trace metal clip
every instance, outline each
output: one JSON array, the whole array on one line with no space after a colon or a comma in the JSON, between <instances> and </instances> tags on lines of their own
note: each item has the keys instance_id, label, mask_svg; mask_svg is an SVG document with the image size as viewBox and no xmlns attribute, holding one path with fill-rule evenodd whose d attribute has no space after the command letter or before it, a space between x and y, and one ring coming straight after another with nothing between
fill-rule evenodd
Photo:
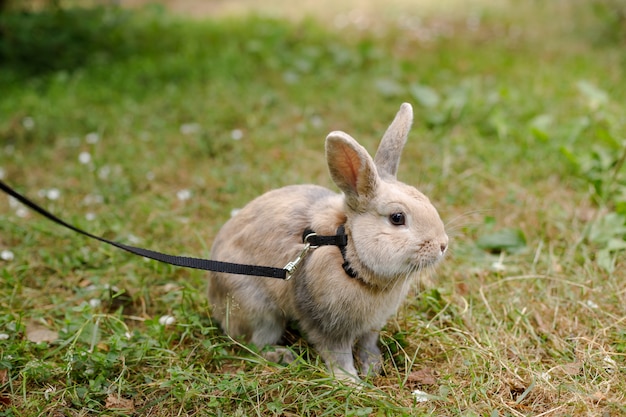
<instances>
[{"instance_id":1,"label":"metal clip","mask_svg":"<svg viewBox=\"0 0 626 417\"><path fill-rule=\"evenodd\" d=\"M309 233L305 238L305 246L299 254L294 260L290 262L283 268L286 272L286 276L285 280L291 279L293 275L297 270L300 265L310 250L317 248L317 246L313 246L308 242L309 238L316 235L315 233Z\"/></svg>"}]
</instances>

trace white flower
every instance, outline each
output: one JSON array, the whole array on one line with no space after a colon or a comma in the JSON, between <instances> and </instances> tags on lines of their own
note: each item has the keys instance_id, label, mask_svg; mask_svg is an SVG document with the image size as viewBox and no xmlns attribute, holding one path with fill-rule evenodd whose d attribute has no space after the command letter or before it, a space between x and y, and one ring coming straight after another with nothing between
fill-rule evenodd
<instances>
[{"instance_id":1,"label":"white flower","mask_svg":"<svg viewBox=\"0 0 626 417\"><path fill-rule=\"evenodd\" d=\"M165 315L159 318L159 324L163 326L173 325L176 321L175 317L170 315Z\"/></svg>"},{"instance_id":2,"label":"white flower","mask_svg":"<svg viewBox=\"0 0 626 417\"><path fill-rule=\"evenodd\" d=\"M101 300L96 298L94 298L89 300L89 304L92 308L96 308L100 306L101 304Z\"/></svg>"},{"instance_id":3,"label":"white flower","mask_svg":"<svg viewBox=\"0 0 626 417\"><path fill-rule=\"evenodd\" d=\"M121 291L120 288L114 285L111 285L107 283L108 284L104 284L103 287L105 290L109 290L114 293L118 293Z\"/></svg>"},{"instance_id":4,"label":"white flower","mask_svg":"<svg viewBox=\"0 0 626 417\"><path fill-rule=\"evenodd\" d=\"M103 165L105 166L100 167L98 171L98 177L103 180L106 180L109 176L111 173L111 167L107 165Z\"/></svg>"},{"instance_id":5,"label":"white flower","mask_svg":"<svg viewBox=\"0 0 626 417\"><path fill-rule=\"evenodd\" d=\"M86 205L98 204L102 204L104 202L104 198L102 195L96 194L87 194L83 199L83 203Z\"/></svg>"},{"instance_id":6,"label":"white flower","mask_svg":"<svg viewBox=\"0 0 626 417\"><path fill-rule=\"evenodd\" d=\"M297 73L296 73L292 71L286 71L283 75L283 79L285 83L290 84L296 84L299 80L300 78Z\"/></svg>"},{"instance_id":7,"label":"white flower","mask_svg":"<svg viewBox=\"0 0 626 417\"><path fill-rule=\"evenodd\" d=\"M14 260L14 254L12 251L8 250L5 249L0 252L0 259L4 260L5 261L10 261Z\"/></svg>"},{"instance_id":8,"label":"white flower","mask_svg":"<svg viewBox=\"0 0 626 417\"><path fill-rule=\"evenodd\" d=\"M320 116L316 115L315 115L311 117L310 122L313 127L317 128L321 128L323 125L323 120Z\"/></svg>"},{"instance_id":9,"label":"white flower","mask_svg":"<svg viewBox=\"0 0 626 417\"><path fill-rule=\"evenodd\" d=\"M18 200L11 196L9 196L9 206L10 208L15 210L15 214L19 217L23 218L27 216L28 212L27 208L22 205Z\"/></svg>"},{"instance_id":10,"label":"white flower","mask_svg":"<svg viewBox=\"0 0 626 417\"><path fill-rule=\"evenodd\" d=\"M587 300L586 303L587 306L592 309L597 309L599 306L595 302L591 300Z\"/></svg>"},{"instance_id":11,"label":"white flower","mask_svg":"<svg viewBox=\"0 0 626 417\"><path fill-rule=\"evenodd\" d=\"M189 200L190 199L192 195L191 191L187 189L182 189L184 190L179 190L176 195L177 195L178 200L183 201Z\"/></svg>"},{"instance_id":12,"label":"white flower","mask_svg":"<svg viewBox=\"0 0 626 417\"><path fill-rule=\"evenodd\" d=\"M504 271L506 270L506 266L501 261L497 261L492 263L491 268L495 271Z\"/></svg>"},{"instance_id":13,"label":"white flower","mask_svg":"<svg viewBox=\"0 0 626 417\"><path fill-rule=\"evenodd\" d=\"M22 126L23 126L25 130L32 130L35 126L35 122L33 118L31 117L25 117L22 121Z\"/></svg>"},{"instance_id":14,"label":"white flower","mask_svg":"<svg viewBox=\"0 0 626 417\"><path fill-rule=\"evenodd\" d=\"M426 392L419 390L414 390L412 393L414 397L417 402L425 402L429 401L430 397Z\"/></svg>"},{"instance_id":15,"label":"white flower","mask_svg":"<svg viewBox=\"0 0 626 417\"><path fill-rule=\"evenodd\" d=\"M190 135L196 133L200 131L200 125L196 123L187 123L180 126L180 133L184 135Z\"/></svg>"},{"instance_id":16,"label":"white flower","mask_svg":"<svg viewBox=\"0 0 626 417\"><path fill-rule=\"evenodd\" d=\"M44 392L44 396L47 401L49 398L49 394L52 393L56 392L56 388L53 386L49 385Z\"/></svg>"},{"instance_id":17,"label":"white flower","mask_svg":"<svg viewBox=\"0 0 626 417\"><path fill-rule=\"evenodd\" d=\"M15 212L17 216L21 218L25 218L28 214L28 210L24 207L18 207Z\"/></svg>"},{"instance_id":18,"label":"white flower","mask_svg":"<svg viewBox=\"0 0 626 417\"><path fill-rule=\"evenodd\" d=\"M603 359L603 361L605 364L604 368L609 372L612 372L616 370L617 368L617 364L615 360L613 359L608 355L606 355Z\"/></svg>"},{"instance_id":19,"label":"white flower","mask_svg":"<svg viewBox=\"0 0 626 417\"><path fill-rule=\"evenodd\" d=\"M98 133L96 132L90 132L92 133L88 133L85 137L85 141L89 144L95 144L99 141L100 137Z\"/></svg>"},{"instance_id":20,"label":"white flower","mask_svg":"<svg viewBox=\"0 0 626 417\"><path fill-rule=\"evenodd\" d=\"M57 200L60 196L60 192L59 190L55 188L52 188L45 191L45 196L50 200Z\"/></svg>"},{"instance_id":21,"label":"white flower","mask_svg":"<svg viewBox=\"0 0 626 417\"><path fill-rule=\"evenodd\" d=\"M242 139L243 137L243 131L240 129L235 129L231 131L231 137L232 139L237 141Z\"/></svg>"},{"instance_id":22,"label":"white flower","mask_svg":"<svg viewBox=\"0 0 626 417\"><path fill-rule=\"evenodd\" d=\"M89 212L85 214L85 217L87 221L92 221L96 219L96 217L95 213L91 212Z\"/></svg>"},{"instance_id":23,"label":"white flower","mask_svg":"<svg viewBox=\"0 0 626 417\"><path fill-rule=\"evenodd\" d=\"M4 333L0 333L0 340L5 340L9 339L10 336L8 334Z\"/></svg>"},{"instance_id":24,"label":"white flower","mask_svg":"<svg viewBox=\"0 0 626 417\"><path fill-rule=\"evenodd\" d=\"M230 215L232 217L236 216L239 212L242 209L238 208L235 208L231 210Z\"/></svg>"},{"instance_id":25,"label":"white flower","mask_svg":"<svg viewBox=\"0 0 626 417\"><path fill-rule=\"evenodd\" d=\"M91 154L88 152L84 151L80 153L78 158L80 163L83 164L89 164L91 161Z\"/></svg>"},{"instance_id":26,"label":"white flower","mask_svg":"<svg viewBox=\"0 0 626 417\"><path fill-rule=\"evenodd\" d=\"M128 242L129 242L132 244L139 244L141 241L142 240L138 237L132 234L129 234L127 237Z\"/></svg>"}]
</instances>

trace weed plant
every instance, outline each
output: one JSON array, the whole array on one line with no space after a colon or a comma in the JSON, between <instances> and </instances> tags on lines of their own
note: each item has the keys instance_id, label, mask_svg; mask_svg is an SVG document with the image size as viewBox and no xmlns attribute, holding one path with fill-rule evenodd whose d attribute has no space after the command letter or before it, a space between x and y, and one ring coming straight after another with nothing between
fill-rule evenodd
<instances>
[{"instance_id":1,"label":"weed plant","mask_svg":"<svg viewBox=\"0 0 626 417\"><path fill-rule=\"evenodd\" d=\"M265 362L254 348L225 337L213 323L205 294L204 274L144 260L63 230L8 198L0 198L0 414L8 416L165 415L353 416L442 415L484 416L619 415L626 412L626 293L625 258L626 180L624 176L626 96L623 47L611 41L599 47L591 29L603 26L583 2L530 2L524 7L476 9L472 15L420 16L419 10L338 28L313 19L296 22L258 17L186 20L152 9L131 12L105 8L67 11L55 36L35 36L28 25L54 26L58 15L0 16L3 65L0 69L0 177L73 224L111 239L181 255L209 257L212 239L231 213L262 192L288 184L315 183L332 187L323 157L323 138L337 128L351 133L372 151L402 101L414 103L416 118L399 174L403 181L418 186L438 206L452 236L450 256L419 285L381 335L385 371L358 388L331 380L313 349L294 333L289 344L300 359L287 367Z\"/></svg>"}]
</instances>

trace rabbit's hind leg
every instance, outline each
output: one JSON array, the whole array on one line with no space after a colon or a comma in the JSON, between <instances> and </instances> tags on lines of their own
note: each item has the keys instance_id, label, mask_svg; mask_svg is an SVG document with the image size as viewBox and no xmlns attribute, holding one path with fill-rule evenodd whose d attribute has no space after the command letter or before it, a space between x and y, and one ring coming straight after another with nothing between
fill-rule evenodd
<instances>
[{"instance_id":1,"label":"rabbit's hind leg","mask_svg":"<svg viewBox=\"0 0 626 417\"><path fill-rule=\"evenodd\" d=\"M259 311L253 313L254 317L248 318L252 332L250 341L259 348L263 348L264 346L278 344L284 333L286 325L286 321L279 310L267 310Z\"/></svg>"},{"instance_id":2,"label":"rabbit's hind leg","mask_svg":"<svg viewBox=\"0 0 626 417\"><path fill-rule=\"evenodd\" d=\"M282 339L285 330L286 322L280 313L272 312L266 312L262 317L258 316L257 320L255 320L251 341L254 345L263 350L262 356L268 361L277 363L288 364L295 360L294 354L286 347L277 345Z\"/></svg>"}]
</instances>

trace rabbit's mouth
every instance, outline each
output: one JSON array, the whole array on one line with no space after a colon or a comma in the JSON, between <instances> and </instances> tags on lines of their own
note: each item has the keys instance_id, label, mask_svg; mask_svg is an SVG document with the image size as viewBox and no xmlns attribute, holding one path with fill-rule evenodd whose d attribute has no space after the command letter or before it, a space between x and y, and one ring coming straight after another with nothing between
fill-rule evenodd
<instances>
[{"instance_id":1,"label":"rabbit's mouth","mask_svg":"<svg viewBox=\"0 0 626 417\"><path fill-rule=\"evenodd\" d=\"M344 270L349 277L355 281L371 289L376 289L380 291L387 291L391 288L396 288L396 284L400 282L407 282L427 271L432 271L444 257L448 247L441 248L439 253L424 253L420 250L402 266L388 269L386 271L374 270L370 267L357 259L354 263L349 262L346 257L343 266Z\"/></svg>"},{"instance_id":2,"label":"rabbit's mouth","mask_svg":"<svg viewBox=\"0 0 626 417\"><path fill-rule=\"evenodd\" d=\"M434 267L443 259L443 255L433 258L420 259L417 264L417 265L420 270L423 269Z\"/></svg>"},{"instance_id":3,"label":"rabbit's mouth","mask_svg":"<svg viewBox=\"0 0 626 417\"><path fill-rule=\"evenodd\" d=\"M416 254L416 263L421 266L424 267L434 266L444 258L448 250L448 236L444 234L442 238L435 240L429 240L422 243L419 247Z\"/></svg>"}]
</instances>

